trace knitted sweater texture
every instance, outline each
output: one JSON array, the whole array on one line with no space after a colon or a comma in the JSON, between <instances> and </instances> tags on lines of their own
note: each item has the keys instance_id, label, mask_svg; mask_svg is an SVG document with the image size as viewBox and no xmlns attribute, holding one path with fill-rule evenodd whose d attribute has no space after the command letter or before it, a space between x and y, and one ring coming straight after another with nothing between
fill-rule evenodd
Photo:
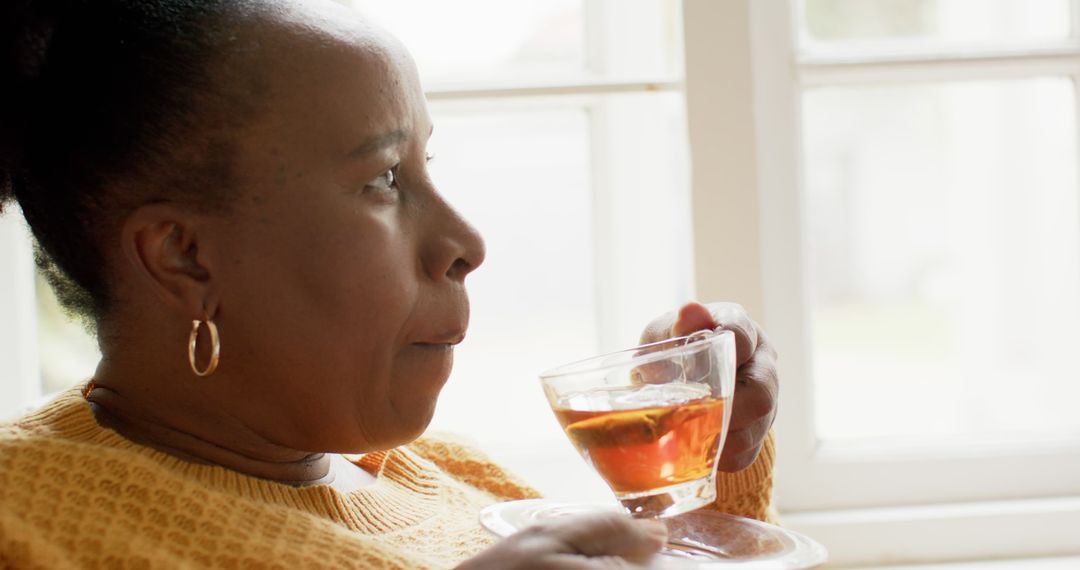
<instances>
[{"instance_id":1,"label":"knitted sweater texture","mask_svg":"<svg viewBox=\"0 0 1080 570\"><path fill-rule=\"evenodd\" d=\"M73 389L39 410L11 424L0 424L0 568L449 568L496 542L477 522L480 509L497 501L537 497L538 493L467 444L448 436L429 436L393 450L364 455L358 464L377 476L374 483L351 493L342 493L326 485L295 487L252 477L220 467L191 463L130 441L97 423L79 389ZM766 518L772 479L773 446L771 436L756 463L740 473L719 475L717 509L745 516Z\"/></svg>"}]
</instances>

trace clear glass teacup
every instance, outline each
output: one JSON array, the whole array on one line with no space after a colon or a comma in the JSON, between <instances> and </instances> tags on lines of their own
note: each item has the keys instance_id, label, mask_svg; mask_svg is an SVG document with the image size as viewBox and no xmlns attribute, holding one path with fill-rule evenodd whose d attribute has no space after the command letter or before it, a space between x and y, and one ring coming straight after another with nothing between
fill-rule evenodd
<instances>
[{"instance_id":1,"label":"clear glass teacup","mask_svg":"<svg viewBox=\"0 0 1080 570\"><path fill-rule=\"evenodd\" d=\"M667 517L687 512L715 502L717 460L722 449L730 419L735 380L736 360L734 334L727 331L704 331L599 356L551 369L540 376L547 399L565 432L585 460L605 480L623 506L634 517Z\"/></svg>"}]
</instances>

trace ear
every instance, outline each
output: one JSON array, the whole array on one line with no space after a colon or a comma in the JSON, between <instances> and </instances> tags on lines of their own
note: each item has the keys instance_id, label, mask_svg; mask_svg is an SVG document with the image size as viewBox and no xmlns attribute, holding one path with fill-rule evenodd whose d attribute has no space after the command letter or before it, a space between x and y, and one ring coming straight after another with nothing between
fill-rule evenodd
<instances>
[{"instance_id":1,"label":"ear","mask_svg":"<svg viewBox=\"0 0 1080 570\"><path fill-rule=\"evenodd\" d=\"M200 233L200 216L171 204L159 203L139 207L128 216L121 229L122 245L125 257L137 274L145 276L145 282L166 305L189 319L202 319L208 315L212 317L217 309L212 290L212 264L209 260L206 231Z\"/></svg>"}]
</instances>

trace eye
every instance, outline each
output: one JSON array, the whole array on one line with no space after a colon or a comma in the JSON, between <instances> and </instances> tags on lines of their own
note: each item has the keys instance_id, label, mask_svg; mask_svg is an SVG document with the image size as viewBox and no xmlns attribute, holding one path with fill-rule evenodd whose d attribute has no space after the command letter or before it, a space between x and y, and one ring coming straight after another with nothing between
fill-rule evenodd
<instances>
[{"instance_id":1,"label":"eye","mask_svg":"<svg viewBox=\"0 0 1080 570\"><path fill-rule=\"evenodd\" d=\"M436 156L434 153L428 152L425 155L425 161L428 163L432 162L435 158Z\"/></svg>"},{"instance_id":2,"label":"eye","mask_svg":"<svg viewBox=\"0 0 1080 570\"><path fill-rule=\"evenodd\" d=\"M365 185L365 189L372 189L379 192L394 192L397 188L397 179L396 174L397 164L395 166L385 171Z\"/></svg>"}]
</instances>

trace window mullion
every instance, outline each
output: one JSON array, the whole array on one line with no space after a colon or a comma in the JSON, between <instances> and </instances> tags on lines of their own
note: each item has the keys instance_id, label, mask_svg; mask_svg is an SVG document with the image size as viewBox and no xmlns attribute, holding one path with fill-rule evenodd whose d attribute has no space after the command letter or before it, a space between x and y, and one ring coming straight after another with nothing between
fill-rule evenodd
<instances>
[{"instance_id":1,"label":"window mullion","mask_svg":"<svg viewBox=\"0 0 1080 570\"><path fill-rule=\"evenodd\" d=\"M529 84L498 84L465 86L435 85L425 90L428 100L506 99L510 98L579 95L597 95L643 93L682 91L683 83L675 78L654 77L650 78L615 80L593 80L540 82Z\"/></svg>"},{"instance_id":2,"label":"window mullion","mask_svg":"<svg viewBox=\"0 0 1080 570\"><path fill-rule=\"evenodd\" d=\"M1080 74L1080 49L1073 46L1018 52L953 55L884 58L862 57L838 58L803 58L797 65L801 84L805 86L823 86L853 84L869 84L977 79L1021 78L1026 77Z\"/></svg>"}]
</instances>

